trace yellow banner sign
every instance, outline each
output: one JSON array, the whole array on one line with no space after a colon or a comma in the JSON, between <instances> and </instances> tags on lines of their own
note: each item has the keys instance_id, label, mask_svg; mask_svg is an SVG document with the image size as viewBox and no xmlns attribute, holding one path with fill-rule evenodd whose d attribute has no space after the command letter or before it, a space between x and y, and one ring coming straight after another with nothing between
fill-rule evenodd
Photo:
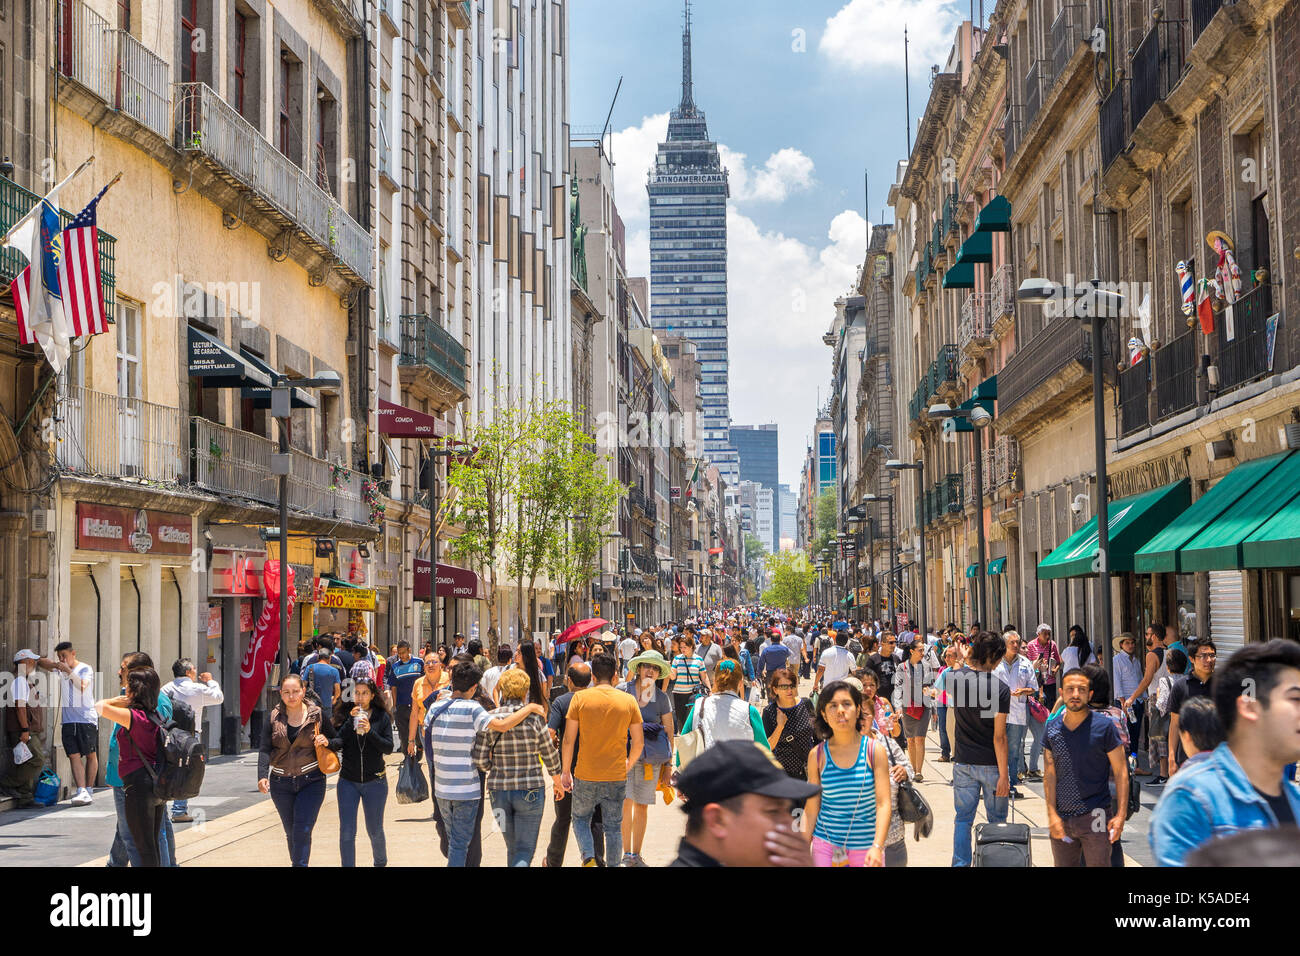
<instances>
[{"instance_id":1,"label":"yellow banner sign","mask_svg":"<svg viewBox=\"0 0 1300 956\"><path fill-rule=\"evenodd\" d=\"M322 608L333 609L362 610L373 611L376 605L376 598L374 589L332 588L324 591L317 605Z\"/></svg>"}]
</instances>

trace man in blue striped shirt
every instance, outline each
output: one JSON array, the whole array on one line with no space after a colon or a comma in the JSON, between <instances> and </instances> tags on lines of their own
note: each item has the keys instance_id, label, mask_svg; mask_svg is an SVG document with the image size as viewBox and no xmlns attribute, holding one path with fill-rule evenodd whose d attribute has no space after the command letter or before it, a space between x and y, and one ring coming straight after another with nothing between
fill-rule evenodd
<instances>
[{"instance_id":1,"label":"man in blue striped shirt","mask_svg":"<svg viewBox=\"0 0 1300 956\"><path fill-rule=\"evenodd\" d=\"M448 867L464 867L470 843L473 838L481 799L480 776L472 761L471 753L477 733L484 730L502 733L518 725L530 714L547 715L539 704L529 704L504 717L493 718L473 699L482 674L478 667L470 662L460 662L452 668L450 698L429 705L426 717L434 768L434 796L448 832Z\"/></svg>"}]
</instances>

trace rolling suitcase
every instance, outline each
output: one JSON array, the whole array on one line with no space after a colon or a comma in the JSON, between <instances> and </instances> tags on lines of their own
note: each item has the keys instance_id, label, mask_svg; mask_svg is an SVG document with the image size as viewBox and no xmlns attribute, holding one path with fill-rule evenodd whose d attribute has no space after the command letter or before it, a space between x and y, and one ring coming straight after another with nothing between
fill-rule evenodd
<instances>
[{"instance_id":1,"label":"rolling suitcase","mask_svg":"<svg viewBox=\"0 0 1300 956\"><path fill-rule=\"evenodd\" d=\"M983 823L974 827L974 847L972 867L1032 867L1030 826L1022 823ZM1014 798L1010 799L1008 813L1009 818L1014 806Z\"/></svg>"}]
</instances>

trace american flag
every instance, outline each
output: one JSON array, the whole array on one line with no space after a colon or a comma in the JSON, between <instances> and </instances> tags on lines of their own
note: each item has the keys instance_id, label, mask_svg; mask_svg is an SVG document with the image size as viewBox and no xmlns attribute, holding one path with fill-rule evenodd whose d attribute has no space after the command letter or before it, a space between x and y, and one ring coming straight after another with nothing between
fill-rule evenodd
<instances>
[{"instance_id":1,"label":"american flag","mask_svg":"<svg viewBox=\"0 0 1300 956\"><path fill-rule=\"evenodd\" d=\"M96 212L98 203L109 187L105 186L68 225L63 231L56 252L58 286L69 330L73 338L107 332L107 322L103 305ZM28 327L26 320L29 305L30 271L30 265L10 284L16 310L19 335L21 344L35 344L37 340Z\"/></svg>"}]
</instances>

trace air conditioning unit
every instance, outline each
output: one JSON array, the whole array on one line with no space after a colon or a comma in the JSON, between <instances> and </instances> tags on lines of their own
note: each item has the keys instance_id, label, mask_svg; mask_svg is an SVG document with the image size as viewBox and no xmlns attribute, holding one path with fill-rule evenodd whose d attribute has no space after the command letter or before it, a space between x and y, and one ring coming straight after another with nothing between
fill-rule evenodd
<instances>
[{"instance_id":1,"label":"air conditioning unit","mask_svg":"<svg viewBox=\"0 0 1300 956\"><path fill-rule=\"evenodd\" d=\"M55 526L55 513L53 509L38 509L31 511L31 520L30 533L34 536L54 534Z\"/></svg>"}]
</instances>

